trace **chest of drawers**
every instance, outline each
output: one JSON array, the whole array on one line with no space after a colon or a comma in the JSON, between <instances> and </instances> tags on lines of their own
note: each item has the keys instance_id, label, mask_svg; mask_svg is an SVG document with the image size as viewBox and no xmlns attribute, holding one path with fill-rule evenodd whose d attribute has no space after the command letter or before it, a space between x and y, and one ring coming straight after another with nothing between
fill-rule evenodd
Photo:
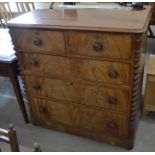
<instances>
[{"instance_id":1,"label":"chest of drawers","mask_svg":"<svg viewBox=\"0 0 155 155\"><path fill-rule=\"evenodd\" d=\"M133 147L140 98L141 78L141 53L145 48L147 26L149 21L150 13L150 7L140 11L108 10L82 9L70 10L37 10L17 18L13 20L8 24L19 62L22 76L24 82L32 116L32 120L33 124L74 134L95 139L101 141L122 146L128 148ZM126 20L125 16L129 17ZM144 17L139 19L139 16Z\"/></svg>"}]
</instances>

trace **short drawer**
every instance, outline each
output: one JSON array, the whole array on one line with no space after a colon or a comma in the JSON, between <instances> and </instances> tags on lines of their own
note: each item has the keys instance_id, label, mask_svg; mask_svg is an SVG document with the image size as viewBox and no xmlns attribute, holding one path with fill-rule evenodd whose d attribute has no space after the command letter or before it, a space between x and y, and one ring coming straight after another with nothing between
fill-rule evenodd
<instances>
[{"instance_id":1,"label":"short drawer","mask_svg":"<svg viewBox=\"0 0 155 155\"><path fill-rule=\"evenodd\" d=\"M83 130L94 131L92 132L103 134L108 133L119 136L127 136L127 131L128 133L127 127L126 116L124 116L118 113L101 111L102 110L97 110L91 109L81 105L68 104L46 100L39 99L35 98L33 98L31 105L32 113L35 120L45 124L49 126L53 126L56 122L56 124L62 123L66 128L68 126L69 128L73 127L74 128L78 128L79 130Z\"/></svg>"},{"instance_id":2,"label":"short drawer","mask_svg":"<svg viewBox=\"0 0 155 155\"><path fill-rule=\"evenodd\" d=\"M106 87L102 85L97 85L95 84L78 81L72 81L53 79L41 77L26 76L26 83L28 87L29 91L32 96L38 96L47 97L52 99L56 99L64 101L88 105L90 106L94 106L102 108L109 110L122 111L126 111L129 100L129 94L128 90L117 89Z\"/></svg>"},{"instance_id":3,"label":"short drawer","mask_svg":"<svg viewBox=\"0 0 155 155\"><path fill-rule=\"evenodd\" d=\"M11 30L13 34L17 50L19 50L28 52L32 52L33 49L33 52L40 53L38 52L49 53L59 55L63 55L66 53L65 50L65 41L64 37L63 32L59 31L38 30L32 29L15 29Z\"/></svg>"},{"instance_id":4,"label":"short drawer","mask_svg":"<svg viewBox=\"0 0 155 155\"><path fill-rule=\"evenodd\" d=\"M129 64L113 62L103 61L90 60L86 59L72 58L53 56L42 55L28 54L24 54L24 69L27 70L31 71L33 74L37 72L44 74L50 74L66 78L74 78L92 81L99 82L104 82L112 84L117 84L128 85L129 83L130 68Z\"/></svg>"},{"instance_id":5,"label":"short drawer","mask_svg":"<svg viewBox=\"0 0 155 155\"><path fill-rule=\"evenodd\" d=\"M79 32L74 31L70 31L68 37L69 35L69 54L74 55L88 56L102 58L108 58L125 60L129 60L131 57L132 35L126 34L105 33Z\"/></svg>"}]
</instances>

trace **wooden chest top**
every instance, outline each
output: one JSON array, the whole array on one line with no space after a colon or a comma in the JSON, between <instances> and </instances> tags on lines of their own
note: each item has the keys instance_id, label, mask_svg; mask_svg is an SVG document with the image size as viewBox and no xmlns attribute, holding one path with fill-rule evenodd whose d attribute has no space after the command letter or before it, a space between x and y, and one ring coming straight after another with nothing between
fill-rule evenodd
<instances>
[{"instance_id":1,"label":"wooden chest top","mask_svg":"<svg viewBox=\"0 0 155 155\"><path fill-rule=\"evenodd\" d=\"M151 13L151 9L150 7L146 7L145 9L139 11L128 9L115 9L111 10L103 9L62 9L40 10L36 10L30 13L23 15L12 20L8 23L8 27L15 27L46 28L62 29L77 30L86 30L114 32L138 33L142 33L146 31L149 20Z\"/></svg>"}]
</instances>

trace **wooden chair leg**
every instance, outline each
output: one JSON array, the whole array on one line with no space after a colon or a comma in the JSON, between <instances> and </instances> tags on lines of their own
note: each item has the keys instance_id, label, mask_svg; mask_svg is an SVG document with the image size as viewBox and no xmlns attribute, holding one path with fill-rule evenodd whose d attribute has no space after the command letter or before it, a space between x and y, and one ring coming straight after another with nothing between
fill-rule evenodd
<instances>
[{"instance_id":1,"label":"wooden chair leg","mask_svg":"<svg viewBox=\"0 0 155 155\"><path fill-rule=\"evenodd\" d=\"M21 91L17 75L16 74L13 67L10 67L10 78L15 92L19 106L25 121L27 124L29 122L26 110L23 99L21 92Z\"/></svg>"},{"instance_id":2,"label":"wooden chair leg","mask_svg":"<svg viewBox=\"0 0 155 155\"><path fill-rule=\"evenodd\" d=\"M9 130L10 144L12 152L20 152L19 146L17 138L16 132L12 124L10 124L9 129Z\"/></svg>"}]
</instances>

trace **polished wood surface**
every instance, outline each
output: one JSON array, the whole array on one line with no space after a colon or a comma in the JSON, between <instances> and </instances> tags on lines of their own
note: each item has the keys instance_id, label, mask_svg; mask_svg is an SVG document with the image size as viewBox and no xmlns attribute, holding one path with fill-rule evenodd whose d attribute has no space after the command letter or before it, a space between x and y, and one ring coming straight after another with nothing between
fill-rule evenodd
<instances>
[{"instance_id":1,"label":"polished wood surface","mask_svg":"<svg viewBox=\"0 0 155 155\"><path fill-rule=\"evenodd\" d=\"M129 83L130 66L128 64L112 62L110 63L106 61L101 61L85 59L70 58L66 57L53 56L34 54L29 54L25 53L24 56L23 60L24 60L23 64L25 69L24 72L26 74L30 73L30 72L35 74L43 73L49 76L49 75L58 76L66 78L74 78L92 81L109 83L110 84L121 84L128 85Z\"/></svg>"},{"instance_id":2,"label":"polished wood surface","mask_svg":"<svg viewBox=\"0 0 155 155\"><path fill-rule=\"evenodd\" d=\"M150 8L148 7L142 11L124 10L105 10L93 9L49 10L35 11L22 17L33 17L32 20L26 23L24 18L17 18L9 23L10 31L16 49L16 53L19 59L21 73L23 79L30 104L33 124L70 133L95 139L107 143L119 145L130 149L133 147L136 128L138 123L141 89L141 83L143 68L141 55L146 49L146 31L150 16ZM40 41L32 41L37 35L43 44L40 45Z\"/></svg>"},{"instance_id":3,"label":"polished wood surface","mask_svg":"<svg viewBox=\"0 0 155 155\"><path fill-rule=\"evenodd\" d=\"M150 14L151 7L147 7L143 10L138 11L136 10L132 10L130 7L129 10L120 9L116 10L98 9L60 9L40 10L36 10L31 13L28 13L12 20L8 23L8 27L15 27L44 28L48 28L74 30L86 30L103 31L116 32L137 33L141 33L146 31L149 20L151 13Z\"/></svg>"},{"instance_id":4,"label":"polished wood surface","mask_svg":"<svg viewBox=\"0 0 155 155\"><path fill-rule=\"evenodd\" d=\"M127 111L127 108L126 103L128 102L129 96L128 92L129 93L128 89L122 89L109 87L105 87L105 86L100 84L96 85L97 84L88 83L80 81L72 80L63 80L47 78L38 77L34 78L33 76L26 76L26 83L30 92L31 92L32 96L40 97L41 96L44 98L49 98L60 101L63 101L71 103L76 103L88 105L105 109L109 110L120 111Z\"/></svg>"},{"instance_id":5,"label":"polished wood surface","mask_svg":"<svg viewBox=\"0 0 155 155\"><path fill-rule=\"evenodd\" d=\"M58 54L60 55L65 54L65 42L63 32L55 31L46 31L48 30L42 31L38 30L20 29L15 29L13 33L14 33L16 46L17 49L23 51L29 51L31 52L32 50L36 52L40 52L42 51L43 53L47 52L53 54Z\"/></svg>"},{"instance_id":6,"label":"polished wood surface","mask_svg":"<svg viewBox=\"0 0 155 155\"><path fill-rule=\"evenodd\" d=\"M69 45L69 54L72 55L79 55L96 57L100 57L116 59L120 59L129 60L131 57L131 48L132 35L123 34L107 33L102 34L102 33L85 32L69 31L68 35ZM122 46L125 45L127 46Z\"/></svg>"},{"instance_id":7,"label":"polished wood surface","mask_svg":"<svg viewBox=\"0 0 155 155\"><path fill-rule=\"evenodd\" d=\"M64 103L51 101L38 99L34 98L33 103L35 108L31 109L33 110L33 114L35 114L36 120L43 122L48 125L49 124L50 126L51 122L56 122L61 124L65 124L65 126L71 126L76 127L82 130L88 130L96 132L99 134L105 132L111 133L115 135L124 136L128 135L127 134L125 117L116 113L97 110L83 106L84 105L70 105L72 104L67 105Z\"/></svg>"}]
</instances>

